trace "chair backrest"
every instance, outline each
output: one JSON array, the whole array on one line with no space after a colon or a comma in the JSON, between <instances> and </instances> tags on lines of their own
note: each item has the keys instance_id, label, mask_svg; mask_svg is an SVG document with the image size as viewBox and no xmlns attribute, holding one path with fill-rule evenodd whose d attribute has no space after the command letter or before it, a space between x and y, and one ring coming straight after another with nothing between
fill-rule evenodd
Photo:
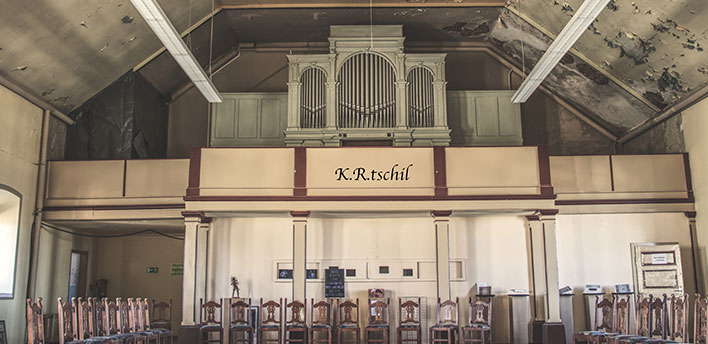
<instances>
[{"instance_id":1,"label":"chair backrest","mask_svg":"<svg viewBox=\"0 0 708 344\"><path fill-rule=\"evenodd\" d=\"M482 324L487 325L491 327L492 323L492 301L485 302L479 299L473 302L471 296L469 299L469 324Z\"/></svg>"},{"instance_id":2,"label":"chair backrest","mask_svg":"<svg viewBox=\"0 0 708 344\"><path fill-rule=\"evenodd\" d=\"M163 301L156 303L155 300L152 300L152 315L150 327L154 328L164 328L168 329L171 328L172 299L170 299L168 303Z\"/></svg>"},{"instance_id":3,"label":"chair backrest","mask_svg":"<svg viewBox=\"0 0 708 344\"><path fill-rule=\"evenodd\" d=\"M76 328L74 316L74 308L75 298L72 298L74 302L70 301L64 302L60 296L58 299L58 313L59 333L60 339L59 337L60 344L67 342L73 341L77 339L76 332Z\"/></svg>"},{"instance_id":4,"label":"chair backrest","mask_svg":"<svg viewBox=\"0 0 708 344\"><path fill-rule=\"evenodd\" d=\"M689 297L687 293L685 293L679 297L675 295L671 296L669 311L669 336L671 340L679 340L682 342L688 342L687 334L688 310Z\"/></svg>"},{"instance_id":5,"label":"chair backrest","mask_svg":"<svg viewBox=\"0 0 708 344\"><path fill-rule=\"evenodd\" d=\"M282 323L282 298L277 302L273 300L270 300L264 303L263 298L260 299L261 314L259 318L259 325L261 326L265 325L276 326L280 326Z\"/></svg>"},{"instance_id":6,"label":"chair backrest","mask_svg":"<svg viewBox=\"0 0 708 344\"><path fill-rule=\"evenodd\" d=\"M455 301L447 300L443 302L438 297L437 312L437 325L451 325L456 326L458 325L459 311L459 298L456 298Z\"/></svg>"},{"instance_id":7,"label":"chair backrest","mask_svg":"<svg viewBox=\"0 0 708 344\"><path fill-rule=\"evenodd\" d=\"M649 337L651 332L650 328L651 302L651 296L644 297L638 294L638 299L636 309L636 335L639 336Z\"/></svg>"},{"instance_id":8,"label":"chair backrest","mask_svg":"<svg viewBox=\"0 0 708 344\"><path fill-rule=\"evenodd\" d=\"M151 319L149 309L150 308L148 298L141 299L137 299L139 307L139 327L141 331L148 331L151 329L150 326Z\"/></svg>"},{"instance_id":9,"label":"chair backrest","mask_svg":"<svg viewBox=\"0 0 708 344\"><path fill-rule=\"evenodd\" d=\"M107 336L114 335L119 333L119 314L117 305L115 301L104 297L103 301L103 317L104 315L103 324L104 327L103 332L106 337Z\"/></svg>"},{"instance_id":10,"label":"chair backrest","mask_svg":"<svg viewBox=\"0 0 708 344\"><path fill-rule=\"evenodd\" d=\"M665 293L662 297L653 298L651 302L651 322L650 326L651 332L650 337L657 338L666 339L667 330L666 332L667 320L666 313L667 305L666 301L667 297Z\"/></svg>"},{"instance_id":11,"label":"chair backrest","mask_svg":"<svg viewBox=\"0 0 708 344\"><path fill-rule=\"evenodd\" d=\"M614 295L614 313L615 313L612 331L614 333L626 335L629 331L630 309L630 302L631 294L625 294L623 295Z\"/></svg>"},{"instance_id":12,"label":"chair backrest","mask_svg":"<svg viewBox=\"0 0 708 344\"><path fill-rule=\"evenodd\" d=\"M132 322L130 313L131 315L129 304L127 300L122 300L121 298L116 299L117 310L118 328L120 334L126 334L134 331L131 326Z\"/></svg>"},{"instance_id":13,"label":"chair backrest","mask_svg":"<svg viewBox=\"0 0 708 344\"><path fill-rule=\"evenodd\" d=\"M104 313L105 309L102 305L102 302L96 297L92 297L88 299L88 300L92 313L92 332L93 336L101 336L106 335L104 331L105 328L104 323L105 316Z\"/></svg>"},{"instance_id":14,"label":"chair backrest","mask_svg":"<svg viewBox=\"0 0 708 344\"><path fill-rule=\"evenodd\" d=\"M320 301L316 303L314 299L311 300L312 311L311 309L311 325L333 325L332 316L332 306L330 302L326 301ZM315 318L315 314L317 314L317 318Z\"/></svg>"},{"instance_id":15,"label":"chair backrest","mask_svg":"<svg viewBox=\"0 0 708 344\"><path fill-rule=\"evenodd\" d=\"M79 297L77 302L74 306L75 310L74 314L75 318L75 323L78 324L78 339L81 340L90 338L94 336L92 331L93 327L93 321L94 315L91 304L88 300L84 300L83 298ZM72 303L75 301L72 299Z\"/></svg>"},{"instance_id":16,"label":"chair backrest","mask_svg":"<svg viewBox=\"0 0 708 344\"><path fill-rule=\"evenodd\" d=\"M36 299L36 303L32 303L32 299L28 298L26 301L27 307L27 324L28 344L44 344L43 319L42 297Z\"/></svg>"},{"instance_id":17,"label":"chair backrest","mask_svg":"<svg viewBox=\"0 0 708 344\"><path fill-rule=\"evenodd\" d=\"M699 344L708 343L708 298L703 298L700 294L696 294L696 297L694 309L694 343Z\"/></svg>"},{"instance_id":18,"label":"chair backrest","mask_svg":"<svg viewBox=\"0 0 708 344\"><path fill-rule=\"evenodd\" d=\"M234 303L233 299L229 299L230 319L231 326L237 326L235 325L252 327L251 322L251 318L249 315L249 311L251 307L251 299L248 297L247 302L242 299L237 299Z\"/></svg>"},{"instance_id":19,"label":"chair backrest","mask_svg":"<svg viewBox=\"0 0 708 344\"><path fill-rule=\"evenodd\" d=\"M390 299L386 297L385 301L382 299L368 299L368 306L369 310L368 315L368 325L389 325L389 309Z\"/></svg>"},{"instance_id":20,"label":"chair backrest","mask_svg":"<svg viewBox=\"0 0 708 344\"><path fill-rule=\"evenodd\" d=\"M200 325L222 325L222 310L223 298L221 298L218 303L215 301L211 300L205 303L204 304L203 299L200 299Z\"/></svg>"},{"instance_id":21,"label":"chair backrest","mask_svg":"<svg viewBox=\"0 0 708 344\"><path fill-rule=\"evenodd\" d=\"M408 300L405 302L401 303L401 298L399 298L399 322L401 326L405 325L412 326L420 326L420 304L421 300L419 296L416 302L412 300Z\"/></svg>"},{"instance_id":22,"label":"chair backrest","mask_svg":"<svg viewBox=\"0 0 708 344\"><path fill-rule=\"evenodd\" d=\"M135 299L131 298L127 298L128 314L128 320L130 332L136 332L140 331L139 324L139 307Z\"/></svg>"},{"instance_id":23,"label":"chair backrest","mask_svg":"<svg viewBox=\"0 0 708 344\"><path fill-rule=\"evenodd\" d=\"M353 303L351 300L346 300L343 302L337 301L338 322L338 326L345 325L353 325L358 326L359 322L359 300L357 297Z\"/></svg>"},{"instance_id":24,"label":"chair backrest","mask_svg":"<svg viewBox=\"0 0 708 344\"><path fill-rule=\"evenodd\" d=\"M288 304L287 298L285 298L286 312L286 325L306 325L306 305L301 302L294 300ZM288 313L289 315L289 321L288 318Z\"/></svg>"},{"instance_id":25,"label":"chair backrest","mask_svg":"<svg viewBox=\"0 0 708 344\"><path fill-rule=\"evenodd\" d=\"M614 316L615 306L613 302L601 295L596 296L595 318L594 331L612 331L614 320L615 322Z\"/></svg>"}]
</instances>

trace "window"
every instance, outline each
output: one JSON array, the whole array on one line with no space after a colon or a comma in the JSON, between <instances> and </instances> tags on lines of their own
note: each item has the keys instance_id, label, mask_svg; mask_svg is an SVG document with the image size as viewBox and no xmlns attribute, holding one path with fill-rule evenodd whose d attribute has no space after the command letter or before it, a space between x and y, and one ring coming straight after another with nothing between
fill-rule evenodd
<instances>
[{"instance_id":1,"label":"window","mask_svg":"<svg viewBox=\"0 0 708 344\"><path fill-rule=\"evenodd\" d=\"M4 262L0 266L0 298L13 298L17 248L17 242L19 230L19 222L21 199L21 195L8 187L0 185L0 262Z\"/></svg>"},{"instance_id":2,"label":"window","mask_svg":"<svg viewBox=\"0 0 708 344\"><path fill-rule=\"evenodd\" d=\"M389 272L389 266L379 266L379 274L388 274Z\"/></svg>"},{"instance_id":3,"label":"window","mask_svg":"<svg viewBox=\"0 0 708 344\"><path fill-rule=\"evenodd\" d=\"M346 269L346 277L356 277L356 269Z\"/></svg>"}]
</instances>

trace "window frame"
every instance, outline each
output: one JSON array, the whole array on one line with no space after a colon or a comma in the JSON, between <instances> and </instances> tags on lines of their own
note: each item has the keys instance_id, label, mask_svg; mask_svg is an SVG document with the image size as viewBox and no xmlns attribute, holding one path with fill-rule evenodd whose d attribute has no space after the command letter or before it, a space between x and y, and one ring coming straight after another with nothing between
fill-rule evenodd
<instances>
[{"instance_id":1,"label":"window frame","mask_svg":"<svg viewBox=\"0 0 708 344\"><path fill-rule=\"evenodd\" d=\"M13 188L9 186L4 184L0 184L0 190L8 192L16 196L19 200L18 212L17 217L17 226L15 240L15 255L12 270L12 290L10 294L0 293L0 300L11 300L15 298L15 288L17 284L17 265L19 253L20 230L22 222L23 196L20 192Z\"/></svg>"}]
</instances>

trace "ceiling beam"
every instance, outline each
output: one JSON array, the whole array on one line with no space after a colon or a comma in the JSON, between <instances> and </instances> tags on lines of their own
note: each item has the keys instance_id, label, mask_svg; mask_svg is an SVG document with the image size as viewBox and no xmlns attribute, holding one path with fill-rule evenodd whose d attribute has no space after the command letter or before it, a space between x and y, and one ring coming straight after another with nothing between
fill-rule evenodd
<instances>
[{"instance_id":1,"label":"ceiling beam","mask_svg":"<svg viewBox=\"0 0 708 344\"><path fill-rule=\"evenodd\" d=\"M551 72L562 58L567 53L606 6L610 0L584 0L580 7L566 24L556 38L552 41L550 45L512 97L512 103L522 103L526 101Z\"/></svg>"},{"instance_id":2,"label":"ceiling beam","mask_svg":"<svg viewBox=\"0 0 708 344\"><path fill-rule=\"evenodd\" d=\"M281 9L285 8L289 9L294 8L368 8L372 6L375 8L413 8L460 7L503 7L507 4L505 0L466 0L453 2L449 1L432 0L421 2L407 2L384 0L375 0L372 2L365 0L333 1L324 1L312 0L308 1L268 0L253 1L241 0L220 0L220 7L224 9Z\"/></svg>"}]
</instances>

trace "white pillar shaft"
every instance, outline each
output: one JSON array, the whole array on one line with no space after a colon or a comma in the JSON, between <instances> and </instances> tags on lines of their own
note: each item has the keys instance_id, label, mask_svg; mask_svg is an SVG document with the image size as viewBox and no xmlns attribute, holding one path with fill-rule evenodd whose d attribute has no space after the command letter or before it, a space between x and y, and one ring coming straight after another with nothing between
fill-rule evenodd
<instances>
[{"instance_id":1,"label":"white pillar shaft","mask_svg":"<svg viewBox=\"0 0 708 344\"><path fill-rule=\"evenodd\" d=\"M187 326L196 324L195 309L198 305L195 305L194 298L195 300L196 262L197 235L199 223L199 218L185 218L185 232L184 249L183 272L183 277L182 324Z\"/></svg>"},{"instance_id":2,"label":"white pillar shaft","mask_svg":"<svg viewBox=\"0 0 708 344\"><path fill-rule=\"evenodd\" d=\"M546 269L545 274L547 294L547 309L546 314L548 322L561 322L560 313L560 299L559 292L558 269L555 217L542 217L541 222L543 227L545 254L545 263Z\"/></svg>"},{"instance_id":3,"label":"white pillar shaft","mask_svg":"<svg viewBox=\"0 0 708 344\"><path fill-rule=\"evenodd\" d=\"M208 242L209 227L210 227L209 223L201 223L198 227L197 233L196 266L195 276L196 280L195 289L195 304L198 308L200 304L200 299L207 303L207 294L206 296L208 275L207 272L207 260L209 247ZM199 319L199 309L197 309L196 318L197 322Z\"/></svg>"},{"instance_id":4,"label":"white pillar shaft","mask_svg":"<svg viewBox=\"0 0 708 344\"><path fill-rule=\"evenodd\" d=\"M292 299L305 302L306 292L306 242L307 218L297 218L293 220L293 292Z\"/></svg>"},{"instance_id":5,"label":"white pillar shaft","mask_svg":"<svg viewBox=\"0 0 708 344\"><path fill-rule=\"evenodd\" d=\"M435 217L434 222L435 230L437 278L437 287L438 297L442 300L447 300L451 299L450 277L449 237L449 217Z\"/></svg>"},{"instance_id":6,"label":"white pillar shaft","mask_svg":"<svg viewBox=\"0 0 708 344\"><path fill-rule=\"evenodd\" d=\"M546 285L545 280L545 254L543 234L543 230L541 222L537 220L529 220L529 227L531 247L531 265L533 273L532 286L532 305L534 308L534 319L537 321L543 321L546 319L545 306Z\"/></svg>"}]
</instances>

